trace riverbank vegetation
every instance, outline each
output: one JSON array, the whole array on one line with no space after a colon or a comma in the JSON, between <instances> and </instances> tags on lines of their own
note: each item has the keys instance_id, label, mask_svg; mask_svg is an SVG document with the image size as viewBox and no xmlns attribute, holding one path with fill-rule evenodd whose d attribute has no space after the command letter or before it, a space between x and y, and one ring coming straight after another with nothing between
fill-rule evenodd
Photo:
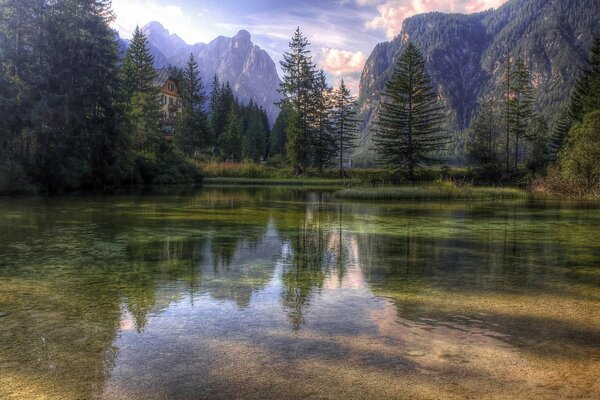
<instances>
[{"instance_id":1,"label":"riverbank vegetation","mask_svg":"<svg viewBox=\"0 0 600 400\"><path fill-rule=\"evenodd\" d=\"M382 201L415 200L501 200L522 199L527 198L528 193L521 189L505 187L479 187L468 184L461 184L448 180L441 180L428 184L384 187L355 187L339 191L335 193L335 197L342 199L357 200Z\"/></svg>"},{"instance_id":2,"label":"riverbank vegetation","mask_svg":"<svg viewBox=\"0 0 600 400\"><path fill-rule=\"evenodd\" d=\"M377 113L367 121L358 117L359 106L342 79L335 88L328 84L325 73L314 64L309 42L298 27L282 59L281 112L275 121L270 121L265 111L251 100L243 105L236 97L232 87L215 76L207 96L193 54L184 68L169 67L169 75L179 83L178 112L167 116L162 109L150 45L142 30L136 29L127 51L120 51L110 24L114 19L109 0L61 1L54 2L26 0L6 4L0 18L0 124L0 193L112 188L131 185L199 182L203 175L210 178L261 179L338 179L369 186L388 185L415 185L440 179L490 185L527 186L540 193L596 197L600 186L600 39L596 43L569 101L557 122L549 127L550 118L534 106L535 91L526 58L507 54L503 87L494 98L484 99L462 139L447 130L446 112L427 70L426 60L415 45L407 42L383 91ZM372 169L352 169L353 154L358 147L372 147ZM444 166L450 148L460 148L467 167ZM165 118L173 121L166 131Z\"/></svg>"}]
</instances>

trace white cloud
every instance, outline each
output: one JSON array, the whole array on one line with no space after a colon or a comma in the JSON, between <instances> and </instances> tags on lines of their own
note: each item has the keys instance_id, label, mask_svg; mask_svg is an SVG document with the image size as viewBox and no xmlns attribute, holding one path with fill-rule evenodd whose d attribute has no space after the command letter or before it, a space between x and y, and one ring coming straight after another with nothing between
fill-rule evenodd
<instances>
[{"instance_id":1,"label":"white cloud","mask_svg":"<svg viewBox=\"0 0 600 400\"><path fill-rule=\"evenodd\" d=\"M383 1L381 0L356 0L356 3L360 6L370 6L379 4Z\"/></svg>"},{"instance_id":2,"label":"white cloud","mask_svg":"<svg viewBox=\"0 0 600 400\"><path fill-rule=\"evenodd\" d=\"M353 52L332 48L322 48L322 57L321 66L325 71L337 76L344 76L360 74L365 64L366 58L362 51Z\"/></svg>"},{"instance_id":3,"label":"white cloud","mask_svg":"<svg viewBox=\"0 0 600 400\"><path fill-rule=\"evenodd\" d=\"M399 1L389 0L384 3L377 6L378 15L366 23L367 29L376 30L384 30L388 39L393 39L401 30L403 21L407 18L417 14L433 11L473 13L483 11L490 8L502 5L506 0L413 0ZM367 2L370 0L357 0L359 3L364 1Z\"/></svg>"}]
</instances>

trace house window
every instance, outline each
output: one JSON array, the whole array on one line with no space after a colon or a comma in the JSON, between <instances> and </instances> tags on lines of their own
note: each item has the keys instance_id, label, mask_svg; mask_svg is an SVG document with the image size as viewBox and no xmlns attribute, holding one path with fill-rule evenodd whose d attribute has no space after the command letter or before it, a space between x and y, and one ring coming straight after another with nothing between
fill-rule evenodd
<instances>
[{"instance_id":1,"label":"house window","mask_svg":"<svg viewBox=\"0 0 600 400\"><path fill-rule=\"evenodd\" d=\"M166 97L165 95L161 95L161 104L165 105L166 103Z\"/></svg>"},{"instance_id":2,"label":"house window","mask_svg":"<svg viewBox=\"0 0 600 400\"><path fill-rule=\"evenodd\" d=\"M174 103L173 102L173 98L171 97L169 97L169 105L173 105Z\"/></svg>"},{"instance_id":3,"label":"house window","mask_svg":"<svg viewBox=\"0 0 600 400\"><path fill-rule=\"evenodd\" d=\"M170 91L174 91L174 84L172 83L168 83L168 90Z\"/></svg>"}]
</instances>

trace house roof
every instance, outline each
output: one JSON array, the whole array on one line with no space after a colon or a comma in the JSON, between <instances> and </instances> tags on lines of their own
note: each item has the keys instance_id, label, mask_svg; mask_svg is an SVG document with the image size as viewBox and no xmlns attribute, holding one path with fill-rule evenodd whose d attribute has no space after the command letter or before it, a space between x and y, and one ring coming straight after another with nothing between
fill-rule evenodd
<instances>
[{"instance_id":1,"label":"house roof","mask_svg":"<svg viewBox=\"0 0 600 400\"><path fill-rule=\"evenodd\" d=\"M153 79L153 84L155 87L162 88L169 79L172 78L169 73L167 69L159 69L155 71L156 74L154 80Z\"/></svg>"}]
</instances>

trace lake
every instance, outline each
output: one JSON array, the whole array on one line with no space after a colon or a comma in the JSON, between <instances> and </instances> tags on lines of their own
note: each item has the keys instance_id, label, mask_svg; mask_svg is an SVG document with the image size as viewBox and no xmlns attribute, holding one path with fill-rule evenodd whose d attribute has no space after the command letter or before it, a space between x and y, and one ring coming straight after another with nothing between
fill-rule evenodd
<instances>
[{"instance_id":1,"label":"lake","mask_svg":"<svg viewBox=\"0 0 600 400\"><path fill-rule=\"evenodd\" d=\"M387 399L522 398L535 399L600 399L600 204L549 201L373 203L339 202L328 191L281 188L209 188L201 189L170 189L159 192L127 195L0 198L0 399L166 399L170 398L267 399Z\"/></svg>"}]
</instances>

